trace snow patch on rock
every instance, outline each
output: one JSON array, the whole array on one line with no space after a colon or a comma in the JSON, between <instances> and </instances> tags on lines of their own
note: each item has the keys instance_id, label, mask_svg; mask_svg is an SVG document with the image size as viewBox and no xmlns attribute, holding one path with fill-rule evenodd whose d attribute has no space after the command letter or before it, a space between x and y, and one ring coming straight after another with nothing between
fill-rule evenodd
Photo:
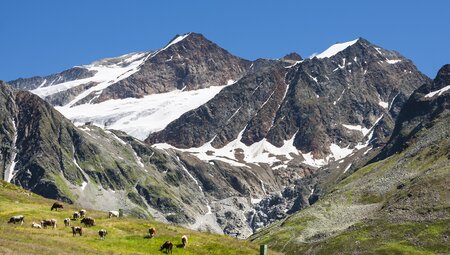
<instances>
[{"instance_id":1,"label":"snow patch on rock","mask_svg":"<svg viewBox=\"0 0 450 255\"><path fill-rule=\"evenodd\" d=\"M325 58L327 58L331 57L344 50L348 47L356 43L359 39L358 39L347 42L334 44L328 48L328 49L321 53L315 56L316 57L320 59Z\"/></svg>"},{"instance_id":2,"label":"snow patch on rock","mask_svg":"<svg viewBox=\"0 0 450 255\"><path fill-rule=\"evenodd\" d=\"M14 171L16 163L17 148L16 147L17 137L18 131L17 133L17 128L15 120L12 120L13 128L14 135L13 138L11 149L12 150L10 160L11 163L7 171L5 171L5 181L10 182L13 178L15 174Z\"/></svg>"},{"instance_id":3,"label":"snow patch on rock","mask_svg":"<svg viewBox=\"0 0 450 255\"><path fill-rule=\"evenodd\" d=\"M362 136L366 136L370 131L370 129L368 129L360 125L353 125L343 124L341 125L347 129L352 130L359 131L364 135Z\"/></svg>"},{"instance_id":4,"label":"snow patch on rock","mask_svg":"<svg viewBox=\"0 0 450 255\"><path fill-rule=\"evenodd\" d=\"M430 98L435 96L436 95L440 96L443 93L448 90L450 90L450 85L447 85L447 86L438 90L434 91L431 92L425 95L426 98Z\"/></svg>"}]
</instances>

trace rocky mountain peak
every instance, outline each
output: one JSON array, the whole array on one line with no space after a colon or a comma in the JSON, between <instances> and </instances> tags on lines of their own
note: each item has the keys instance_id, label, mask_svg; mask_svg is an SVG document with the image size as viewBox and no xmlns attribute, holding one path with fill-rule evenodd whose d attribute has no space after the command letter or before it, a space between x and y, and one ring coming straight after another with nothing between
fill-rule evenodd
<instances>
[{"instance_id":1,"label":"rocky mountain peak","mask_svg":"<svg viewBox=\"0 0 450 255\"><path fill-rule=\"evenodd\" d=\"M303 60L303 59L298 53L294 52L290 53L286 55L282 58L282 60L287 61L292 61L294 62Z\"/></svg>"},{"instance_id":2,"label":"rocky mountain peak","mask_svg":"<svg viewBox=\"0 0 450 255\"><path fill-rule=\"evenodd\" d=\"M211 50L214 48L218 48L220 50L226 51L216 44L208 39L202 34L193 32L190 32L185 34L179 35L178 34L170 40L168 44L164 47L156 52L159 54L170 54L175 52L184 53L188 51L207 50Z\"/></svg>"},{"instance_id":3,"label":"rocky mountain peak","mask_svg":"<svg viewBox=\"0 0 450 255\"><path fill-rule=\"evenodd\" d=\"M174 90L194 90L214 86L223 85L241 78L250 65L250 61L245 60L235 56L204 37L202 34L194 33L175 36L165 47L149 55L140 66L138 71L101 91L100 96L97 90L86 98L94 98L91 103L97 103L112 99L132 97L139 98L145 95L168 92Z\"/></svg>"},{"instance_id":4,"label":"rocky mountain peak","mask_svg":"<svg viewBox=\"0 0 450 255\"><path fill-rule=\"evenodd\" d=\"M434 85L437 86L435 89L439 89L448 85L450 85L450 64L446 64L439 70L436 77L434 81Z\"/></svg>"},{"instance_id":5,"label":"rocky mountain peak","mask_svg":"<svg viewBox=\"0 0 450 255\"><path fill-rule=\"evenodd\" d=\"M406 59L398 53L394 51L390 51L382 48L374 44L363 38L358 38L351 41L341 43L337 43L331 46L321 53L314 56L311 58L324 59L328 59L333 61L344 62L344 58L347 63L350 61L359 59L365 62L380 61L380 65L384 62L388 64L394 64Z\"/></svg>"}]
</instances>

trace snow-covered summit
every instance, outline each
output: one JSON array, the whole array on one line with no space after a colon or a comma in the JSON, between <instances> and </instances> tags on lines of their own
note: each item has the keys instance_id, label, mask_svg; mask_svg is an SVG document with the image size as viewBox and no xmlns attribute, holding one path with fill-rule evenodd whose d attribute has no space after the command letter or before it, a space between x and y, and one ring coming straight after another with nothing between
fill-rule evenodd
<instances>
[{"instance_id":1,"label":"snow-covered summit","mask_svg":"<svg viewBox=\"0 0 450 255\"><path fill-rule=\"evenodd\" d=\"M342 43L338 43L331 46L327 49L321 53L314 56L320 59L324 58L328 58L331 57L344 50L348 47L356 43L359 39L359 38L354 40Z\"/></svg>"},{"instance_id":2,"label":"snow-covered summit","mask_svg":"<svg viewBox=\"0 0 450 255\"><path fill-rule=\"evenodd\" d=\"M193 33L191 32L181 35L178 35L171 40L162 50L164 50L173 45L177 43L182 41L183 40L191 34Z\"/></svg>"}]
</instances>

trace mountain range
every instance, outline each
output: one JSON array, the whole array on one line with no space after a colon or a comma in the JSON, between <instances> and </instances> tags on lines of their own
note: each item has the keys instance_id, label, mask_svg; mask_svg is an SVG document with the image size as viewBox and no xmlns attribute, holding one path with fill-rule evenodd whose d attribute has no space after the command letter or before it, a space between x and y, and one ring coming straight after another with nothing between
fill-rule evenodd
<instances>
[{"instance_id":1,"label":"mountain range","mask_svg":"<svg viewBox=\"0 0 450 255\"><path fill-rule=\"evenodd\" d=\"M295 52L278 59L259 59L252 61L235 56L197 32L176 36L164 47L155 51L132 53L115 58L101 60L43 77L21 78L1 85L0 116L2 120L0 166L5 180L47 197L107 210L123 208L130 214L172 222L193 228L246 238L258 231L251 239L268 243L287 253L306 247L313 253L326 250L328 241L353 233L345 229L356 224L372 227L388 208L397 208L401 203L390 199L411 188L405 180L429 174L422 167L410 174L401 175L398 171L411 168L411 164L421 165L430 154L437 157L430 167L448 179L448 129L445 125L448 111L448 66L443 67L433 81L421 73L411 61L397 52L384 49L362 38L333 45L320 54L304 59ZM410 186L421 190L427 189L429 182ZM429 208L448 205L444 198ZM427 155L421 153L435 143L437 147ZM449 219L445 211L432 219ZM321 210L330 205L332 217ZM435 187L448 195L448 191L440 184ZM352 220L342 220L344 216L353 215ZM338 217L336 225L331 224L333 217ZM421 206L417 197L415 210ZM303 229L304 222L314 222ZM315 221L309 217L323 215ZM395 216L405 221L404 214Z\"/></svg>"}]
</instances>

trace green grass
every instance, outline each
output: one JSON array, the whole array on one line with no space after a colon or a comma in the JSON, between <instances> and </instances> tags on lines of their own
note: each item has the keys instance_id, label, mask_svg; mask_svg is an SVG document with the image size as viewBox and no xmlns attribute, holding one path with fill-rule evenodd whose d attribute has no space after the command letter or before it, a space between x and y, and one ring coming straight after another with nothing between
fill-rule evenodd
<instances>
[{"instance_id":1,"label":"green grass","mask_svg":"<svg viewBox=\"0 0 450 255\"><path fill-rule=\"evenodd\" d=\"M84 229L83 237L73 237L70 228L64 227L63 219L71 216L73 212L82 208L65 204L65 209L58 212L49 210L54 200L46 199L0 180L0 254L164 254L159 251L159 246L167 240L174 242L173 254L228 254L232 255L239 254L258 254L258 245L245 241L238 240L230 237L206 233L197 232L173 225L164 224L150 220L144 220L127 217L107 219L107 213L89 210L87 215L96 219L96 226ZM31 222L38 222L45 218L55 218L58 223L57 229L31 229ZM25 215L25 223L21 226L7 223L8 219L15 215ZM181 244L181 235L187 235L190 240L186 249L175 247ZM100 228L106 229L108 233L106 240L100 240L97 233ZM156 237L148 239L148 227L154 227L158 230ZM72 221L70 225L80 225L79 221ZM268 254L280 254L272 251Z\"/></svg>"}]
</instances>

